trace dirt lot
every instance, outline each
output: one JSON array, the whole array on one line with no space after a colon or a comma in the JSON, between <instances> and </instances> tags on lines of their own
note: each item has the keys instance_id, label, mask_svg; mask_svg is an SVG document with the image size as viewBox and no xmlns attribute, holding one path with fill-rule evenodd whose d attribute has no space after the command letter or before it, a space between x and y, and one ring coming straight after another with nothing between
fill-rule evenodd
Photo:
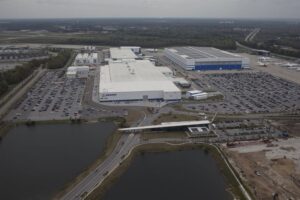
<instances>
[{"instance_id":1,"label":"dirt lot","mask_svg":"<svg viewBox=\"0 0 300 200\"><path fill-rule=\"evenodd\" d=\"M265 200L272 199L273 194L277 193L280 200L287 199L300 199L300 138L292 138L292 139L276 141L272 142L272 145L261 144L263 143L246 146L242 146L226 150L230 161L247 184L257 199Z\"/></svg>"},{"instance_id":2,"label":"dirt lot","mask_svg":"<svg viewBox=\"0 0 300 200\"><path fill-rule=\"evenodd\" d=\"M279 121L276 121L272 123L274 126L279 128L279 129L287 131L287 132L293 136L295 136L300 137L300 120L283 120Z\"/></svg>"}]
</instances>

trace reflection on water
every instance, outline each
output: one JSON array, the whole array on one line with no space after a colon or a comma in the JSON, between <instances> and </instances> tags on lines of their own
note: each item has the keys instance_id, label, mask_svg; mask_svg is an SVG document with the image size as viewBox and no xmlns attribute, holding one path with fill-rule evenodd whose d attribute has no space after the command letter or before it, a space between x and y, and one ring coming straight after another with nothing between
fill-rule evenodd
<instances>
[{"instance_id":1,"label":"reflection on water","mask_svg":"<svg viewBox=\"0 0 300 200\"><path fill-rule=\"evenodd\" d=\"M117 200L121 199L140 200L165 200L169 199L176 200L223 200L232 199L231 195L226 191L226 187L223 175L221 174L215 161L211 156L207 155L201 150L187 151L166 153L150 154L151 153L139 156L135 159L130 167L120 178L105 195L105 200Z\"/></svg>"},{"instance_id":2,"label":"reflection on water","mask_svg":"<svg viewBox=\"0 0 300 200\"><path fill-rule=\"evenodd\" d=\"M112 123L98 123L96 124L87 124L73 125L69 124L49 125L40 125L32 127L20 126L12 129L0 143L0 199L11 200L21 200L50 199L52 195L75 177L101 155L107 137L116 129Z\"/></svg>"}]
</instances>

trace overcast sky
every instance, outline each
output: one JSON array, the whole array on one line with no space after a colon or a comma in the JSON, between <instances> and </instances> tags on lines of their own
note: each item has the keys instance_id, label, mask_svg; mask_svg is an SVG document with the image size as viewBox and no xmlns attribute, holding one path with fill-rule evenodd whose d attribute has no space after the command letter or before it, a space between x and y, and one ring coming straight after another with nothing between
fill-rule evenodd
<instances>
[{"instance_id":1,"label":"overcast sky","mask_svg":"<svg viewBox=\"0 0 300 200\"><path fill-rule=\"evenodd\" d=\"M188 17L211 18L300 18L300 0L0 0L0 18L50 18L91 17Z\"/></svg>"}]
</instances>

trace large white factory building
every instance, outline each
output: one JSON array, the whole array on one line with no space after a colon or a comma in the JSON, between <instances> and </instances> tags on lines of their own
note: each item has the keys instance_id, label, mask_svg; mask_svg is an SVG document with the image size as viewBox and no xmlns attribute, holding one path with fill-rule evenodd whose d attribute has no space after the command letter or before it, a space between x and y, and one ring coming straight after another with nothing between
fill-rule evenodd
<instances>
[{"instance_id":1,"label":"large white factory building","mask_svg":"<svg viewBox=\"0 0 300 200\"><path fill-rule=\"evenodd\" d=\"M249 68L249 59L229 52L210 47L174 47L172 48L166 48L164 51L164 55L170 60L174 63L182 67L187 70L238 70L244 68Z\"/></svg>"},{"instance_id":2,"label":"large white factory building","mask_svg":"<svg viewBox=\"0 0 300 200\"><path fill-rule=\"evenodd\" d=\"M120 101L145 101L149 100L172 101L177 101L181 99L181 92L172 81L167 78L161 71L148 60L141 60L127 59L123 61L124 57L128 58L127 53L126 56L117 56L118 57L122 57L121 60L111 60L108 65L101 67L100 72L99 98L101 102ZM113 56L120 55L120 52L113 52Z\"/></svg>"}]
</instances>

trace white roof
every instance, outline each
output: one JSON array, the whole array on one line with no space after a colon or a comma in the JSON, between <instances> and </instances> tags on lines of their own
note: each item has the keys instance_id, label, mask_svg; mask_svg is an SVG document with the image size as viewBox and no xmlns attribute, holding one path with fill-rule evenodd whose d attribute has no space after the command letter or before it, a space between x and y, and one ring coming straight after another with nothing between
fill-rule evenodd
<instances>
[{"instance_id":1,"label":"white roof","mask_svg":"<svg viewBox=\"0 0 300 200\"><path fill-rule=\"evenodd\" d=\"M76 58L74 59L82 59L83 58L83 54L77 54Z\"/></svg>"},{"instance_id":2,"label":"white roof","mask_svg":"<svg viewBox=\"0 0 300 200\"><path fill-rule=\"evenodd\" d=\"M203 93L199 93L192 95L195 97L208 95L208 93L204 92Z\"/></svg>"},{"instance_id":3,"label":"white roof","mask_svg":"<svg viewBox=\"0 0 300 200\"><path fill-rule=\"evenodd\" d=\"M88 66L70 66L69 68L68 66L67 73L70 72L75 72L83 70L87 70L88 72L89 68Z\"/></svg>"},{"instance_id":4,"label":"white roof","mask_svg":"<svg viewBox=\"0 0 300 200\"><path fill-rule=\"evenodd\" d=\"M173 56L180 57L183 59L187 61L188 60L196 62L203 62L208 61L206 62L215 61L223 61L221 62L230 61L240 61L244 58L242 56L238 55L225 51L210 47L198 47L188 46L186 47L178 47L166 48L165 51L173 54Z\"/></svg>"},{"instance_id":5,"label":"white roof","mask_svg":"<svg viewBox=\"0 0 300 200\"><path fill-rule=\"evenodd\" d=\"M87 60L91 61L95 59L98 59L98 54L96 53L81 53L77 54L76 58L74 59L78 61L79 60L84 60L89 61Z\"/></svg>"},{"instance_id":6,"label":"white roof","mask_svg":"<svg viewBox=\"0 0 300 200\"><path fill-rule=\"evenodd\" d=\"M89 69L89 66L71 66L67 68L69 69L67 70L71 70L84 69Z\"/></svg>"},{"instance_id":7,"label":"white roof","mask_svg":"<svg viewBox=\"0 0 300 200\"><path fill-rule=\"evenodd\" d=\"M102 66L100 72L100 88L99 86L100 93L111 92L118 92L141 91L165 91L180 92L180 90L174 85L172 81L168 80L150 61L146 60L136 60L129 62L110 62L109 65Z\"/></svg>"},{"instance_id":8,"label":"white roof","mask_svg":"<svg viewBox=\"0 0 300 200\"><path fill-rule=\"evenodd\" d=\"M169 67L161 66L162 67L157 67L158 70L163 73L173 73L173 72Z\"/></svg>"},{"instance_id":9,"label":"white roof","mask_svg":"<svg viewBox=\"0 0 300 200\"><path fill-rule=\"evenodd\" d=\"M190 83L185 79L181 77L174 77L176 78L172 78L175 83L188 84Z\"/></svg>"},{"instance_id":10,"label":"white roof","mask_svg":"<svg viewBox=\"0 0 300 200\"><path fill-rule=\"evenodd\" d=\"M132 49L139 49L142 47L136 46L122 46L119 48L124 49L129 49L127 48Z\"/></svg>"},{"instance_id":11,"label":"white roof","mask_svg":"<svg viewBox=\"0 0 300 200\"><path fill-rule=\"evenodd\" d=\"M187 93L193 94L197 94L203 92L199 90L193 90L191 91L187 91Z\"/></svg>"},{"instance_id":12,"label":"white roof","mask_svg":"<svg viewBox=\"0 0 300 200\"><path fill-rule=\"evenodd\" d=\"M69 75L76 75L77 73L77 71L73 70L75 71L67 71L66 74Z\"/></svg>"},{"instance_id":13,"label":"white roof","mask_svg":"<svg viewBox=\"0 0 300 200\"><path fill-rule=\"evenodd\" d=\"M186 127L198 125L205 125L210 124L210 121L206 120L203 120L199 121L189 121L173 122L163 123L159 125L141 126L141 127L123 128L119 129L119 131L128 131L141 130L150 129L161 128L178 127L186 126Z\"/></svg>"},{"instance_id":14,"label":"white roof","mask_svg":"<svg viewBox=\"0 0 300 200\"><path fill-rule=\"evenodd\" d=\"M110 55L112 59L133 59L137 58L137 57L133 51L129 48L110 48Z\"/></svg>"}]
</instances>

